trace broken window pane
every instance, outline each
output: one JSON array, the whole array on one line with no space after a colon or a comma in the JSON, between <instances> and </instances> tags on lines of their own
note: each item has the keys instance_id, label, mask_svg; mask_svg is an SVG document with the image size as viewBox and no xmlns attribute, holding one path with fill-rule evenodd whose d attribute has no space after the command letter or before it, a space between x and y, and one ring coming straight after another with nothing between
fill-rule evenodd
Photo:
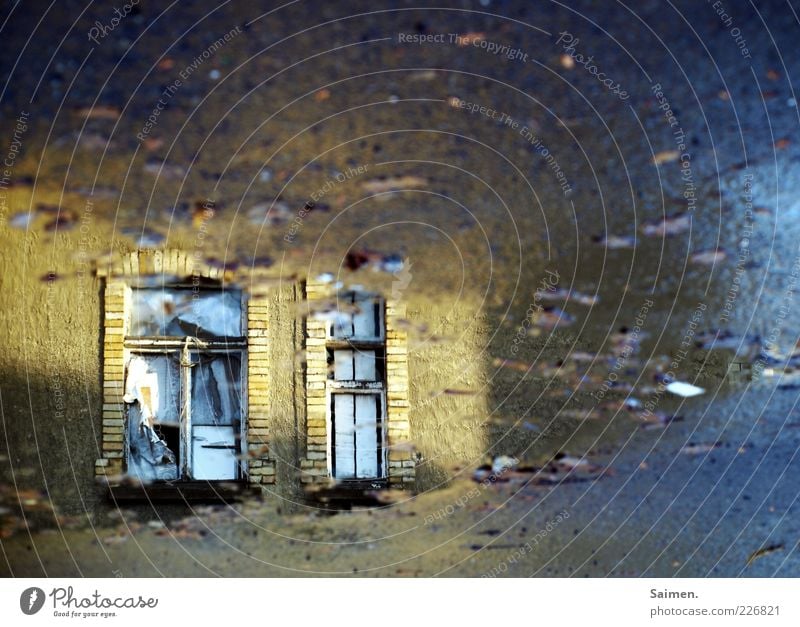
<instances>
[{"instance_id":1,"label":"broken window pane","mask_svg":"<svg viewBox=\"0 0 800 627\"><path fill-rule=\"evenodd\" d=\"M179 441L172 437L169 445L162 431L175 432L180 425L180 372L177 360L167 355L133 355L128 364L124 400L128 404L127 425L128 474L144 482L177 479L179 475L178 467Z\"/></svg>"},{"instance_id":2,"label":"broken window pane","mask_svg":"<svg viewBox=\"0 0 800 627\"><path fill-rule=\"evenodd\" d=\"M237 290L227 289L223 290L201 289L137 288L132 290L131 314L129 336L191 336L200 338L217 337L241 337L241 293Z\"/></svg>"},{"instance_id":3,"label":"broken window pane","mask_svg":"<svg viewBox=\"0 0 800 627\"><path fill-rule=\"evenodd\" d=\"M179 351L166 354L134 354L128 364L124 401L129 404L127 426L128 474L145 482L183 478L210 480L235 480L239 473L238 453L241 424L241 374L242 362L240 354L219 354L191 353L191 365L181 363ZM189 420L182 420L181 368L191 379L191 397L188 409ZM182 436L187 438L185 445L181 446Z\"/></svg>"}]
</instances>

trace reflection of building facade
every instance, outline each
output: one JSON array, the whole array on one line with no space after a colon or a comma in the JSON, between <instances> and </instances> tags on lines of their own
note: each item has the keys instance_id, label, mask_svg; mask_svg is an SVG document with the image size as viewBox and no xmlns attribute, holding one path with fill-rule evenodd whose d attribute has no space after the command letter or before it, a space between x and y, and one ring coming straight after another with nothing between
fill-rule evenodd
<instances>
[{"instance_id":1,"label":"reflection of building facade","mask_svg":"<svg viewBox=\"0 0 800 627\"><path fill-rule=\"evenodd\" d=\"M140 251L125 256L122 261L98 272L104 279L103 417L100 459L96 461L96 474L109 478L112 485L139 482L161 489L213 482L271 485L283 480L306 484L335 483L340 487L413 486L416 469L410 442L406 333L398 327L404 312L400 306L377 295L354 291L331 293L327 285L301 282L266 289L251 276L235 284L232 272L208 266L197 266L187 254L177 251ZM271 434L279 421L284 442L276 443ZM278 477L276 460L293 471ZM287 415L292 415L295 429L286 429Z\"/></svg>"}]
</instances>

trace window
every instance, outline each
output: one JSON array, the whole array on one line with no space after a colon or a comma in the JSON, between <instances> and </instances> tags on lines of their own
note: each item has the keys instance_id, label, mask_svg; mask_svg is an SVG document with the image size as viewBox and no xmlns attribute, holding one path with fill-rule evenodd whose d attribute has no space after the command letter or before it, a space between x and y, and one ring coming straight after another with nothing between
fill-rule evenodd
<instances>
[{"instance_id":1,"label":"window","mask_svg":"<svg viewBox=\"0 0 800 627\"><path fill-rule=\"evenodd\" d=\"M129 333L124 340L125 352L128 357L125 367L124 402L127 408L125 446L128 474L143 481L164 480L234 480L242 477L241 457L243 432L242 382L245 378L246 339L242 335L242 297L239 291L220 287L218 282L208 281L202 285L158 287L144 286L132 288L128 324Z\"/></svg>"},{"instance_id":2,"label":"window","mask_svg":"<svg viewBox=\"0 0 800 627\"><path fill-rule=\"evenodd\" d=\"M349 480L383 478L386 470L385 421L386 412L385 381L385 353L383 303L379 299L355 292L348 292L340 296L337 316L328 323L326 346L328 358L329 422L329 448L328 455L331 476L339 480Z\"/></svg>"}]
</instances>

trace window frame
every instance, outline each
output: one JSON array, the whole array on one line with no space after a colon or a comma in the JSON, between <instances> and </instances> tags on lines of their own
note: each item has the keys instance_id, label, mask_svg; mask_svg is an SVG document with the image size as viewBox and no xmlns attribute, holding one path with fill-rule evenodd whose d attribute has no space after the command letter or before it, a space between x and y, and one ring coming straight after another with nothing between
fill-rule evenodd
<instances>
[{"instance_id":1,"label":"window frame","mask_svg":"<svg viewBox=\"0 0 800 627\"><path fill-rule=\"evenodd\" d=\"M327 415L327 449L328 469L331 477L344 484L386 480L388 476L388 454L386 416L387 406L385 389L365 388L332 388L326 393ZM377 441L378 450L376 455L378 468L377 476L361 477L337 477L335 473L336 468L335 447L335 418L334 403L336 394L347 395L361 395L378 397L381 413L377 422L380 428L380 436Z\"/></svg>"},{"instance_id":2,"label":"window frame","mask_svg":"<svg viewBox=\"0 0 800 627\"><path fill-rule=\"evenodd\" d=\"M127 388L130 358L134 355L159 354L167 355L177 354L181 360L186 350L198 355L205 354L235 355L239 358L240 410L238 430L233 433L238 441L235 452L237 460L235 479L196 479L192 476L193 470L191 398L192 392L190 366L179 366L179 380L181 407L176 421L179 425L180 435L180 449L178 453L178 478L173 480L154 480L152 484L199 482L219 483L244 482L248 480L248 468L243 456L248 449L247 440L248 414L248 382L247 295L243 290L231 287L228 291L223 285L199 285L193 282L179 281L154 284L150 281L127 283L130 303L134 291L140 289L171 291L177 290L196 291L224 291L238 292L240 309L240 336L210 336L204 339L191 336L123 336L124 362L123 389ZM123 456L126 475L130 456L127 426L130 418L130 404L124 403L124 429ZM130 329L133 310L132 306L125 311L126 328ZM188 388L185 378L188 374L189 378Z\"/></svg>"},{"instance_id":3,"label":"window frame","mask_svg":"<svg viewBox=\"0 0 800 627\"><path fill-rule=\"evenodd\" d=\"M348 294L353 299L347 304L355 304L361 295L363 301L369 301L375 309L378 335L372 337L356 336L337 338L334 334L335 321L327 321L325 328L325 351L333 358L329 363L335 362L335 350L367 350L376 352L376 380L337 380L333 374L326 381L325 389L327 442L326 447L327 467L329 476L343 484L357 484L373 481L386 481L388 477L388 417L386 351L386 301L378 295L351 290L337 295L337 300ZM335 422L334 397L338 394L356 394L377 396L379 400L380 414L377 421L380 429L380 435L377 439L378 452L377 457L378 475L369 477L346 477L340 478L336 476L335 441Z\"/></svg>"},{"instance_id":4,"label":"window frame","mask_svg":"<svg viewBox=\"0 0 800 627\"><path fill-rule=\"evenodd\" d=\"M336 298L337 302L341 302L343 295L352 295L353 300L347 303L349 305L355 305L355 300L357 296L362 295L366 298L362 300L368 300L377 306L378 315L377 316L378 335L374 336L356 336L355 333L351 336L346 338L338 338L334 335L333 330L336 323L334 320L328 320L326 324L326 348L337 344L344 348L346 344L361 345L365 348L377 345L385 348L386 330L386 307L385 300L376 295L360 292L353 290L338 294Z\"/></svg>"}]
</instances>

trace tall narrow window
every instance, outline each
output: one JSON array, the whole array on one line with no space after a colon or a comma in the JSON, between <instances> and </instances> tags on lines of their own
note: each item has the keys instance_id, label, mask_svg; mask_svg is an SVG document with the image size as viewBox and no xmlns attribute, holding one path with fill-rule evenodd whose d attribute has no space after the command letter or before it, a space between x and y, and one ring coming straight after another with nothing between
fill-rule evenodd
<instances>
[{"instance_id":1,"label":"tall narrow window","mask_svg":"<svg viewBox=\"0 0 800 627\"><path fill-rule=\"evenodd\" d=\"M243 431L242 385L246 354L246 341L242 333L242 315L241 292L214 284L199 286L143 287L132 288L129 324L124 343L127 356L124 400L127 406L126 455L128 474L144 481L165 480L233 480L242 477L241 458Z\"/></svg>"},{"instance_id":2,"label":"tall narrow window","mask_svg":"<svg viewBox=\"0 0 800 627\"><path fill-rule=\"evenodd\" d=\"M329 375L328 379L329 401L329 459L331 475L340 480L371 479L384 477L386 473L385 446L385 418L386 414L385 379L385 349L383 303L377 298L355 292L340 294L339 314L329 324L326 343L328 354Z\"/></svg>"}]
</instances>

